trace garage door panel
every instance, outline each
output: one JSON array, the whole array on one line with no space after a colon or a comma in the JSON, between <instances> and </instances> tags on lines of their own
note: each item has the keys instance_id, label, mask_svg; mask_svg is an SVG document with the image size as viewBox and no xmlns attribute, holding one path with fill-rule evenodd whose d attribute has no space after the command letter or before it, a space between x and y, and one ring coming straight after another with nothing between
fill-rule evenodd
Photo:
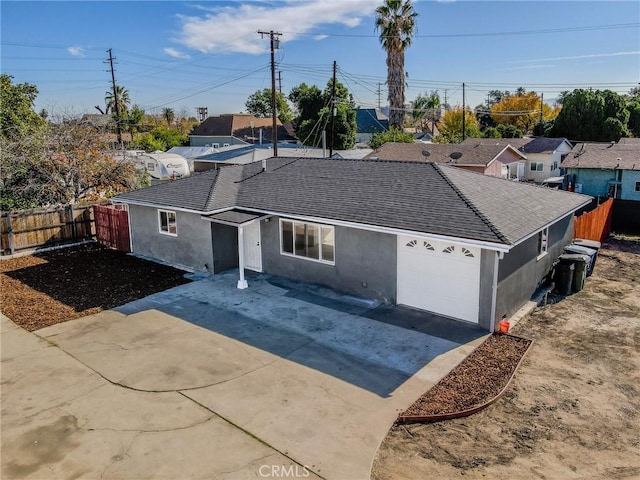
<instances>
[{"instance_id":1,"label":"garage door panel","mask_svg":"<svg viewBox=\"0 0 640 480\"><path fill-rule=\"evenodd\" d=\"M398 303L473 322L478 323L480 262L480 249L436 241L427 242L409 237L398 236L398 284L397 299Z\"/></svg>"}]
</instances>

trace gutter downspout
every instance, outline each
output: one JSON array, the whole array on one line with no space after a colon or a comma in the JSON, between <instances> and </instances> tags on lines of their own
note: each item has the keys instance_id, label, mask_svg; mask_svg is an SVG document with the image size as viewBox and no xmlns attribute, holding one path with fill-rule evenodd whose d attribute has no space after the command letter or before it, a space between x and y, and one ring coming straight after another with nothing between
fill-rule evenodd
<instances>
[{"instance_id":1,"label":"gutter downspout","mask_svg":"<svg viewBox=\"0 0 640 480\"><path fill-rule=\"evenodd\" d=\"M490 322L491 322L489 330L491 332L495 331L496 309L497 298L498 280L499 260L504 259L504 253L496 251L494 259L494 265L492 285L492 294L491 307Z\"/></svg>"},{"instance_id":2,"label":"gutter downspout","mask_svg":"<svg viewBox=\"0 0 640 480\"><path fill-rule=\"evenodd\" d=\"M238 243L239 265L239 272L240 276L237 285L237 289L244 289L248 288L248 284L244 276L244 269L245 265L244 254L244 236L243 227L239 225L238 230Z\"/></svg>"}]
</instances>

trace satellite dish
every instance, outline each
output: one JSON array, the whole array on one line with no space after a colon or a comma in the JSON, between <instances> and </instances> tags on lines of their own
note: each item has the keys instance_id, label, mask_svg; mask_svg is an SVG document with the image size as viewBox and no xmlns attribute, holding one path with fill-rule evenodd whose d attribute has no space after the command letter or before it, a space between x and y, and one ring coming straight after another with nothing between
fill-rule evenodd
<instances>
[{"instance_id":1,"label":"satellite dish","mask_svg":"<svg viewBox=\"0 0 640 480\"><path fill-rule=\"evenodd\" d=\"M453 152L448 156L454 160L456 160L462 157L462 152L461 152L455 151L457 152Z\"/></svg>"},{"instance_id":2,"label":"satellite dish","mask_svg":"<svg viewBox=\"0 0 640 480\"><path fill-rule=\"evenodd\" d=\"M423 150L422 153L422 155L426 157L430 156L431 152L428 150Z\"/></svg>"}]
</instances>

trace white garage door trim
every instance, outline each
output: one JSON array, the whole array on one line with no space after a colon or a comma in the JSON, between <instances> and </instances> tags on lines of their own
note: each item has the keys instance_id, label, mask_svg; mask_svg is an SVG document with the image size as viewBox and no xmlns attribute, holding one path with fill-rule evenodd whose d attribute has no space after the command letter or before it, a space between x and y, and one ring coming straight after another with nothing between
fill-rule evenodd
<instances>
[{"instance_id":1,"label":"white garage door trim","mask_svg":"<svg viewBox=\"0 0 640 480\"><path fill-rule=\"evenodd\" d=\"M397 240L397 303L454 318L478 323L479 309L480 263L481 249L469 246L398 235Z\"/></svg>"}]
</instances>

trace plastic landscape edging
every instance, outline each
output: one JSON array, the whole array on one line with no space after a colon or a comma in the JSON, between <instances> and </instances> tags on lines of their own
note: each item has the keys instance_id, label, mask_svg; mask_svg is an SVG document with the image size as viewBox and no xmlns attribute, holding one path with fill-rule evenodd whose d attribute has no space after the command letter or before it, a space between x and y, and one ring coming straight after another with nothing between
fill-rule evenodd
<instances>
[{"instance_id":1,"label":"plastic landscape edging","mask_svg":"<svg viewBox=\"0 0 640 480\"><path fill-rule=\"evenodd\" d=\"M395 423L427 423L460 418L472 415L488 407L502 397L506 392L510 386L520 365L534 342L533 340L510 334L502 334L515 338L529 342L527 348L518 361L508 381L498 394L489 400L479 405L464 410L448 413L425 415L399 415Z\"/></svg>"}]
</instances>

